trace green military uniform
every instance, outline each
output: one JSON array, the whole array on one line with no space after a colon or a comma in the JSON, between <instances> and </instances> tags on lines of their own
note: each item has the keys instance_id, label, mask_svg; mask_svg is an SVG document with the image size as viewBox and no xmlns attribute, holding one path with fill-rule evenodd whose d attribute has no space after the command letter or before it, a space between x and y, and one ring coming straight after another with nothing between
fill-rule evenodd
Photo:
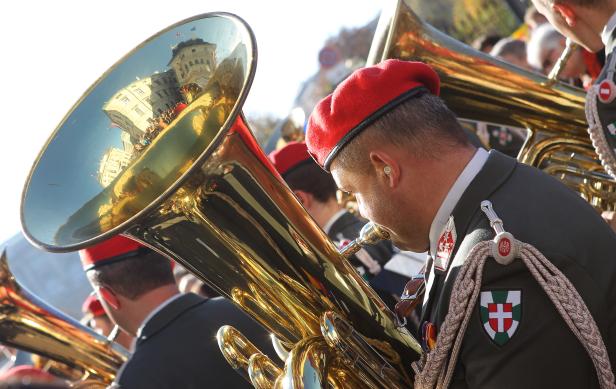
<instances>
[{"instance_id":1,"label":"green military uniform","mask_svg":"<svg viewBox=\"0 0 616 389\"><path fill-rule=\"evenodd\" d=\"M514 235L516 239L534 245L571 281L585 302L598 326L608 351L612 366L616 366L616 260L616 235L592 207L575 193L553 178L496 151L492 151L483 167L463 193L452 214L455 239L448 264L443 271L429 265L422 320L435 325L437 333L448 311L451 292L456 276L472 247L477 243L494 238L494 232L480 206L483 200L491 201L506 230ZM595 369L585 349L569 329L543 290L519 259L504 267L490 258L485 265L479 300L475 305L461 348L451 388L597 388L598 384Z\"/></svg>"}]
</instances>

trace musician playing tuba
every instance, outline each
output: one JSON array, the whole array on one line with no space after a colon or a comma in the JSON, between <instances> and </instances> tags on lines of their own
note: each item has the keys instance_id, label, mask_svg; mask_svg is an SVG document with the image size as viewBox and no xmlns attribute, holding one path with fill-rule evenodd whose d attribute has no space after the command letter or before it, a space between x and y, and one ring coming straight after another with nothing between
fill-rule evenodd
<instances>
[{"instance_id":1,"label":"musician playing tuba","mask_svg":"<svg viewBox=\"0 0 616 389\"><path fill-rule=\"evenodd\" d=\"M308 212L335 243L341 248L345 246L358 237L365 222L348 211L343 204L339 204L336 197L336 184L330 174L325 172L311 159L304 142L290 142L283 147L269 154L270 160ZM396 299L409 278L384 269L385 264L397 253L389 240L385 240L372 245L367 245L348 259L358 272L371 286L392 310L395 305Z\"/></svg>"},{"instance_id":2,"label":"musician playing tuba","mask_svg":"<svg viewBox=\"0 0 616 389\"><path fill-rule=\"evenodd\" d=\"M470 145L456 118L439 97L439 76L425 63L388 60L377 65L358 70L318 104L309 120L306 141L313 158L334 176L339 189L355 194L361 214L384 227L399 248L420 252L429 249L422 317L422 342L428 358L415 366L417 372L416 387L487 388L581 388L614 387L612 368L616 362L616 309L612 303L616 297L616 235L594 210L577 194L544 173L495 151L488 152ZM469 252L476 244L492 238L497 226L538 250L534 258L527 254L517 256L519 246L513 238L499 240L496 251L487 252L475 278L456 283L466 264L477 262ZM567 305L553 292L564 284L573 305ZM550 276L537 282L544 269L549 269Z\"/></svg>"},{"instance_id":3,"label":"musician playing tuba","mask_svg":"<svg viewBox=\"0 0 616 389\"><path fill-rule=\"evenodd\" d=\"M616 143L616 58L613 52L616 45L616 1L610 0L585 1L581 0L559 0L555 1L533 0L538 11L543 14L556 29L570 39L592 52L599 52L605 47L606 64L588 92L586 103L586 115L590 128L591 137L596 150L606 170L614 177L616 176L616 160L614 150ZM604 211L603 216L614 229L616 229L616 219L614 211Z\"/></svg>"}]
</instances>

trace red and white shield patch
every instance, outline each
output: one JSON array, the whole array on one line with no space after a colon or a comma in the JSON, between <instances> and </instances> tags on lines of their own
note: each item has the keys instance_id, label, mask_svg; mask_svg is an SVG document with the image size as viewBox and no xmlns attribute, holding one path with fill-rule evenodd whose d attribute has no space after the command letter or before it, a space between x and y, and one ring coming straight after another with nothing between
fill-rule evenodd
<instances>
[{"instance_id":1,"label":"red and white shield patch","mask_svg":"<svg viewBox=\"0 0 616 389\"><path fill-rule=\"evenodd\" d=\"M516 332L520 323L521 318L522 300L522 294L521 290L489 290L480 292L480 307L479 305L480 316L485 332L497 345L502 346L509 341Z\"/></svg>"},{"instance_id":2,"label":"red and white shield patch","mask_svg":"<svg viewBox=\"0 0 616 389\"><path fill-rule=\"evenodd\" d=\"M447 268L456 243L457 235L453 218L453 216L451 216L440 235L438 240L436 250L436 256L434 259L434 266L436 270L445 271Z\"/></svg>"}]
</instances>

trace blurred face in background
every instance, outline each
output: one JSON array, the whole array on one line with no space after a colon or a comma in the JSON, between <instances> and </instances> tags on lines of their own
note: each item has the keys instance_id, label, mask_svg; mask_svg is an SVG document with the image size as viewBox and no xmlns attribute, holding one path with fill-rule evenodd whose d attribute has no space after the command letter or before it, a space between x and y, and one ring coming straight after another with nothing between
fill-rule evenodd
<instances>
[{"instance_id":1,"label":"blurred face in background","mask_svg":"<svg viewBox=\"0 0 616 389\"><path fill-rule=\"evenodd\" d=\"M601 29L603 25L597 26L595 22L590 19L587 14L589 10L566 1L544 0L532 0L532 2L540 13L545 16L549 23L563 35L591 52L599 52L604 46L599 35L597 28Z\"/></svg>"},{"instance_id":2,"label":"blurred face in background","mask_svg":"<svg viewBox=\"0 0 616 389\"><path fill-rule=\"evenodd\" d=\"M562 79L581 78L586 72L586 67L582 53L580 48L575 48L565 65L560 76ZM546 75L548 75L556 64L566 46L566 40L563 38L560 48L547 50L544 56L544 59L542 63L542 72Z\"/></svg>"},{"instance_id":3,"label":"blurred face in background","mask_svg":"<svg viewBox=\"0 0 616 389\"><path fill-rule=\"evenodd\" d=\"M87 325L99 334L104 336L108 336L111 332L114 326L110 319L104 316L92 317Z\"/></svg>"}]
</instances>

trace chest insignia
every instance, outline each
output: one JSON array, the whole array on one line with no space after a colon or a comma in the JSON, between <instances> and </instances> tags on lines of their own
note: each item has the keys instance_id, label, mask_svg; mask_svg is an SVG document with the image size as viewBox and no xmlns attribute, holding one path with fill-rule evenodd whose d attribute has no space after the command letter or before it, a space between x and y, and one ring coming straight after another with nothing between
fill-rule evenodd
<instances>
[{"instance_id":1,"label":"chest insignia","mask_svg":"<svg viewBox=\"0 0 616 389\"><path fill-rule=\"evenodd\" d=\"M434 261L434 266L436 270L445 271L447 268L454 249L457 237L453 216L451 216L448 221L445 227L441 233L437 242L436 251L436 255Z\"/></svg>"},{"instance_id":2,"label":"chest insignia","mask_svg":"<svg viewBox=\"0 0 616 389\"><path fill-rule=\"evenodd\" d=\"M480 298L480 317L485 331L492 341L501 347L510 340L517 330L521 319L522 306L521 301L521 290L494 290L490 291L481 291Z\"/></svg>"}]
</instances>

